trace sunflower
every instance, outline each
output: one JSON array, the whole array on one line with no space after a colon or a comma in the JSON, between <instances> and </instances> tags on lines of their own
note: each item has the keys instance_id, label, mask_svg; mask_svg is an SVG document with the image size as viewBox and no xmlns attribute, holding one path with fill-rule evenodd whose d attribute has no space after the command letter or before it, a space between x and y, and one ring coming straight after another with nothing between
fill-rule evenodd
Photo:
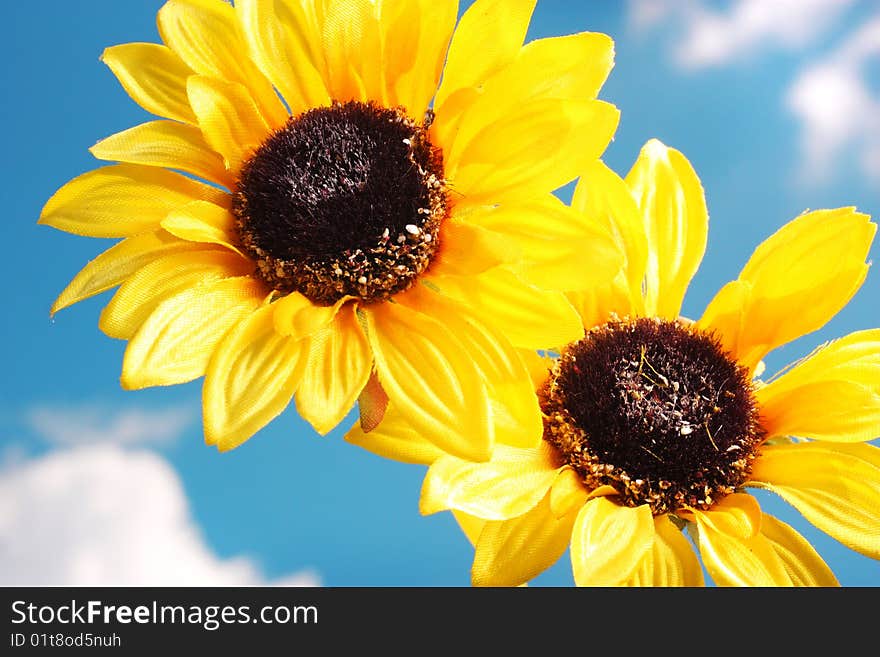
<instances>
[{"instance_id":1,"label":"sunflower","mask_svg":"<svg viewBox=\"0 0 880 657\"><path fill-rule=\"evenodd\" d=\"M771 491L795 507L807 520L853 550L880 559L880 449L866 442L880 435L880 329L860 331L825 344L774 377L762 381L763 359L769 351L824 326L850 299L866 278L866 258L877 226L852 208L810 211L789 222L757 248L737 279L722 287L697 322L679 316L683 297L704 253L709 222L702 187L691 166L681 154L652 139L624 181L601 163L592 164L577 185L572 205L586 217L611 227L627 260L613 284L572 295L584 319L585 335L532 362L533 381L543 412L543 442L532 449L498 443L489 462L474 463L440 452L398 417L373 436L353 429L348 439L381 455L429 465L419 505L425 515L450 508L476 548L471 578L476 585L520 585L555 563L568 547L576 585L703 585L703 566L717 585L836 585L835 576L814 549L794 528L764 512L748 488Z\"/></svg>"},{"instance_id":2,"label":"sunflower","mask_svg":"<svg viewBox=\"0 0 880 657\"><path fill-rule=\"evenodd\" d=\"M86 266L59 296L52 312L119 285L99 319L102 331L127 342L120 383L127 389L183 383L203 376L203 410L206 441L224 450L237 446L278 415L296 394L297 411L322 435L333 429L358 401L364 428L377 426L389 399L427 439L462 457L487 458L496 435L522 443L542 421L515 348L574 338L581 331L577 311L558 286L567 263L588 256L595 264L596 280L620 267L612 238L601 229L570 221L572 212L551 194L604 152L618 124L618 109L596 97L613 64L613 42L603 34L587 32L523 43L535 0L477 0L457 22L458 2L447 0L236 0L170 0L157 12L161 43L130 43L107 48L102 58L137 104L161 117L106 138L90 150L99 159L118 162L74 178L47 201L39 222L77 235L122 239ZM548 246L556 238L567 245L564 257Z\"/></svg>"}]
</instances>

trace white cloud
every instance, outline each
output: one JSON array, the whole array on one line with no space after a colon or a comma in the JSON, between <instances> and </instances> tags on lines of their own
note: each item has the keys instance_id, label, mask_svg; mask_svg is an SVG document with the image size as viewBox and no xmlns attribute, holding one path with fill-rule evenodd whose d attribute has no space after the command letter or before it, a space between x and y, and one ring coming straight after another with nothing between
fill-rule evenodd
<instances>
[{"instance_id":1,"label":"white cloud","mask_svg":"<svg viewBox=\"0 0 880 657\"><path fill-rule=\"evenodd\" d=\"M629 22L634 29L643 31L668 22L673 24L680 32L676 39L673 54L675 61L684 68L695 69L723 65L735 60L749 57L761 51L775 48L794 49L802 48L830 29L847 8L853 4L855 0L735 0L725 11L709 9L706 3L694 0L629 0Z\"/></svg>"},{"instance_id":2,"label":"white cloud","mask_svg":"<svg viewBox=\"0 0 880 657\"><path fill-rule=\"evenodd\" d=\"M158 586L320 585L318 578L311 572L295 574L269 582L250 558L219 558L208 546L193 521L179 477L162 457L147 451L127 451L117 445L101 444L58 451L23 464L10 464L0 472L0 585Z\"/></svg>"},{"instance_id":3,"label":"white cloud","mask_svg":"<svg viewBox=\"0 0 880 657\"><path fill-rule=\"evenodd\" d=\"M869 67L880 58L880 6L863 1L859 4L873 9L873 16L848 33L835 48L824 48L828 53L804 67L786 89L785 106L800 120L800 155L797 167L800 181L810 185L827 181L833 171L840 169L841 158L848 157L868 180L880 180L880 90L869 82ZM676 33L672 53L676 62L684 68L698 69L724 65L780 48L794 50L817 44L857 0L735 0L723 9L711 9L707 0L629 0L628 20L631 27L642 32L671 24Z\"/></svg>"},{"instance_id":4,"label":"white cloud","mask_svg":"<svg viewBox=\"0 0 880 657\"><path fill-rule=\"evenodd\" d=\"M128 445L169 443L179 437L195 418L194 410L184 407L155 410L132 408L113 411L96 405L81 407L62 407L42 406L31 409L27 414L26 420L31 428L53 444L70 446L91 444L112 443Z\"/></svg>"},{"instance_id":5,"label":"white cloud","mask_svg":"<svg viewBox=\"0 0 880 657\"><path fill-rule=\"evenodd\" d=\"M869 178L880 179L880 93L870 88L867 79L867 68L872 61L880 59L880 14L849 35L840 46L829 55L804 69L789 88L786 95L786 106L801 120L802 179L806 182L823 181L837 168L840 156L852 154L862 172Z\"/></svg>"},{"instance_id":6,"label":"white cloud","mask_svg":"<svg viewBox=\"0 0 880 657\"><path fill-rule=\"evenodd\" d=\"M669 18L680 13L693 11L694 3L690 0L681 0L677 2L673 0L629 0L627 15L630 26L640 32L648 30L664 22Z\"/></svg>"}]
</instances>

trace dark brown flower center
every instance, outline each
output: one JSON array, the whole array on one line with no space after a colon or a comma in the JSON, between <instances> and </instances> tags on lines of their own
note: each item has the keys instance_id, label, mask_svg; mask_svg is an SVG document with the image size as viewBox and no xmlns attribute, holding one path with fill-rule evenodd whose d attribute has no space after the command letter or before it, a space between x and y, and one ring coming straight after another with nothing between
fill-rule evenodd
<instances>
[{"instance_id":1,"label":"dark brown flower center","mask_svg":"<svg viewBox=\"0 0 880 657\"><path fill-rule=\"evenodd\" d=\"M429 142L430 115L419 125L401 111L353 101L313 109L292 118L260 146L242 168L233 201L241 245L256 262L258 274L273 288L285 294L297 290L319 305L330 305L348 294L368 302L383 300L410 287L429 264L437 249L439 229L448 207L441 151Z\"/></svg>"},{"instance_id":2,"label":"dark brown flower center","mask_svg":"<svg viewBox=\"0 0 880 657\"><path fill-rule=\"evenodd\" d=\"M649 503L655 516L687 506L706 509L745 482L763 436L748 370L735 362L713 336L677 322L646 319L611 322L590 331L585 338L564 348L540 394L545 418L545 439L560 450L562 458L580 474L589 489L609 484L617 490L621 503L631 506Z\"/></svg>"}]
</instances>

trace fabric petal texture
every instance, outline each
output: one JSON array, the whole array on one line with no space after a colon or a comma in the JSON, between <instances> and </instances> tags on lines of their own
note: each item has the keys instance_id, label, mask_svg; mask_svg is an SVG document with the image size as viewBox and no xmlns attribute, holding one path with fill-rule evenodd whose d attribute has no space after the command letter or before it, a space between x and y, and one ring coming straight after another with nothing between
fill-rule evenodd
<instances>
[{"instance_id":1,"label":"fabric petal texture","mask_svg":"<svg viewBox=\"0 0 880 657\"><path fill-rule=\"evenodd\" d=\"M463 15L450 43L444 76L436 97L438 108L442 108L445 101L459 91L472 87L477 87L486 79L508 66L520 51L537 0L483 0L473 3Z\"/></svg>"},{"instance_id":2,"label":"fabric petal texture","mask_svg":"<svg viewBox=\"0 0 880 657\"><path fill-rule=\"evenodd\" d=\"M495 326L506 335L514 346L529 349L551 348L581 337L583 333L583 326L573 306L562 291L544 290L528 282L508 268L498 267L474 277L447 276L437 280L437 285L442 292L466 304L479 319L490 326Z\"/></svg>"},{"instance_id":3,"label":"fabric petal texture","mask_svg":"<svg viewBox=\"0 0 880 657\"><path fill-rule=\"evenodd\" d=\"M877 227L867 216L849 208L808 212L790 222L759 246L736 280L724 287L710 303L699 323L707 329L717 331L727 348L742 362L753 367L772 349L821 328L849 301L864 281L868 268L865 260Z\"/></svg>"},{"instance_id":4,"label":"fabric petal texture","mask_svg":"<svg viewBox=\"0 0 880 657\"><path fill-rule=\"evenodd\" d=\"M557 472L545 446L529 450L511 448L500 445L495 448L495 457L491 462L480 463L465 461L452 456L445 456L433 463L426 476L421 493L420 508L423 513L428 514L447 509L456 509L489 520L505 520L516 517L533 508L548 492Z\"/></svg>"},{"instance_id":5,"label":"fabric petal texture","mask_svg":"<svg viewBox=\"0 0 880 657\"><path fill-rule=\"evenodd\" d=\"M173 51L164 45L149 43L128 43L107 48L103 53L101 59L114 73L129 96L147 111L159 116L188 123L195 124L196 119L188 100L186 90L186 80L194 72Z\"/></svg>"},{"instance_id":6,"label":"fabric petal texture","mask_svg":"<svg viewBox=\"0 0 880 657\"><path fill-rule=\"evenodd\" d=\"M348 304L337 313L332 324L312 334L307 365L297 392L296 403L300 415L312 424L318 433L325 435L338 425L351 409L370 376L372 365L372 358L368 340L361 327L354 307Z\"/></svg>"},{"instance_id":7,"label":"fabric petal texture","mask_svg":"<svg viewBox=\"0 0 880 657\"><path fill-rule=\"evenodd\" d=\"M817 552L800 534L787 524L765 513L762 519L762 533L770 542L773 549L782 560L793 585L798 586L830 587L838 586L838 582L832 571Z\"/></svg>"},{"instance_id":8,"label":"fabric petal texture","mask_svg":"<svg viewBox=\"0 0 880 657\"><path fill-rule=\"evenodd\" d=\"M39 223L77 234L92 237L127 237L158 228L162 219L175 208L197 200L223 203L223 195L219 190L179 174L162 169L128 164L121 164L105 167L78 177L61 188L44 206Z\"/></svg>"},{"instance_id":9,"label":"fabric petal texture","mask_svg":"<svg viewBox=\"0 0 880 657\"><path fill-rule=\"evenodd\" d=\"M122 386L129 389L188 382L203 375L215 348L230 328L253 312L265 295L264 288L248 277L236 277L190 288L160 303L129 341L123 362Z\"/></svg>"},{"instance_id":10,"label":"fabric petal texture","mask_svg":"<svg viewBox=\"0 0 880 657\"><path fill-rule=\"evenodd\" d=\"M644 560L650 558L654 539L654 527L650 509L646 506L631 508L618 505L601 496L587 502L579 512L572 531L571 546L571 559L575 582L581 586L619 586L634 576Z\"/></svg>"},{"instance_id":11,"label":"fabric petal texture","mask_svg":"<svg viewBox=\"0 0 880 657\"><path fill-rule=\"evenodd\" d=\"M110 338L131 339L137 330L147 319L160 303L186 290L225 278L246 276L250 270L250 263L244 258L230 251L207 247L200 249L187 248L178 253L159 256L130 275L119 288L100 315L99 326Z\"/></svg>"},{"instance_id":12,"label":"fabric petal texture","mask_svg":"<svg viewBox=\"0 0 880 657\"><path fill-rule=\"evenodd\" d=\"M880 490L880 448L865 443L849 444L808 443L796 445L767 447L752 473L750 485L767 489L779 495L797 509L809 521L850 548L875 559L880 558L880 507L876 504Z\"/></svg>"},{"instance_id":13,"label":"fabric petal texture","mask_svg":"<svg viewBox=\"0 0 880 657\"><path fill-rule=\"evenodd\" d=\"M439 321L398 304L387 304L365 313L367 329L375 359L375 365L379 381L393 403L425 437L449 453L476 460L487 459L494 441L494 429L490 420L490 405L489 396L475 363L466 357L463 348L455 336L445 332Z\"/></svg>"},{"instance_id":14,"label":"fabric petal texture","mask_svg":"<svg viewBox=\"0 0 880 657\"><path fill-rule=\"evenodd\" d=\"M645 556L639 569L626 584L633 586L692 587L704 585L703 571L696 554L680 529L666 516L656 516L654 520L654 540L651 554Z\"/></svg>"},{"instance_id":15,"label":"fabric petal texture","mask_svg":"<svg viewBox=\"0 0 880 657\"><path fill-rule=\"evenodd\" d=\"M246 48L237 19L236 12L231 5L220 0L170 0L158 11L157 24L161 39L197 74L217 79L223 79L244 85L258 106L262 115L270 125L279 125L287 119L287 112L274 90L250 58L241 56Z\"/></svg>"},{"instance_id":16,"label":"fabric petal texture","mask_svg":"<svg viewBox=\"0 0 880 657\"><path fill-rule=\"evenodd\" d=\"M842 442L871 440L880 435L880 328L854 333L826 344L781 376L771 381L756 393L762 407L763 425L771 436L790 436Z\"/></svg>"},{"instance_id":17,"label":"fabric petal texture","mask_svg":"<svg viewBox=\"0 0 880 657\"><path fill-rule=\"evenodd\" d=\"M94 259L76 275L55 301L51 309L53 314L68 306L117 286L142 267L149 264L158 258L173 253L197 250L194 245L178 239L163 230L137 235L123 240Z\"/></svg>"},{"instance_id":18,"label":"fabric petal texture","mask_svg":"<svg viewBox=\"0 0 880 657\"><path fill-rule=\"evenodd\" d=\"M492 199L516 201L536 196L542 191L557 189L574 178L585 166L603 153L617 128L619 113L614 106L600 101L544 99L531 102L496 120L466 140L461 134L471 126L463 124L449 157L452 175L456 181L456 187L464 196L463 203L485 205ZM479 126L483 125L486 117L479 117Z\"/></svg>"},{"instance_id":19,"label":"fabric petal texture","mask_svg":"<svg viewBox=\"0 0 880 657\"><path fill-rule=\"evenodd\" d=\"M324 60L321 52L319 29L314 9L307 3L284 3L273 0L240 0L235 5L251 58L278 91L293 114L312 107L330 105L330 97L324 79Z\"/></svg>"},{"instance_id":20,"label":"fabric petal texture","mask_svg":"<svg viewBox=\"0 0 880 657\"><path fill-rule=\"evenodd\" d=\"M761 513L756 499L744 494L734 494L724 500L710 511L695 512L699 548L708 572L718 586L789 586L793 583L785 562L775 547L761 532Z\"/></svg>"},{"instance_id":21,"label":"fabric petal texture","mask_svg":"<svg viewBox=\"0 0 880 657\"><path fill-rule=\"evenodd\" d=\"M424 285L400 297L401 302L427 316L438 311L445 317L447 329L460 340L462 353L478 370L480 377L490 394L490 419L495 440L510 446L528 448L538 445L542 430L540 409L534 393L535 386L529 375L523 352L513 349L503 336L457 304L432 292Z\"/></svg>"},{"instance_id":22,"label":"fabric petal texture","mask_svg":"<svg viewBox=\"0 0 880 657\"><path fill-rule=\"evenodd\" d=\"M269 132L269 128L255 103L244 86L235 82L221 81L204 76L191 76L187 82L187 92L201 130L209 144L223 157L226 167L229 171L236 172L248 157L260 144Z\"/></svg>"},{"instance_id":23,"label":"fabric petal texture","mask_svg":"<svg viewBox=\"0 0 880 657\"><path fill-rule=\"evenodd\" d=\"M513 519L502 521L487 522L482 529L475 547L475 554L471 580L475 586L517 586L529 581L555 563L563 554L568 547L573 526L578 514L574 511L559 519L550 509L549 494L531 510Z\"/></svg>"},{"instance_id":24,"label":"fabric petal texture","mask_svg":"<svg viewBox=\"0 0 880 657\"><path fill-rule=\"evenodd\" d=\"M590 221L552 196L545 199L518 204L499 205L482 212L476 212L469 216L470 223L487 230L491 242L513 245L517 250L516 258L507 258L508 262L514 261L522 278L542 289L555 290L584 290L610 282L608 272L616 272L622 267L623 255L609 230L597 222ZM581 265L585 260L594 265L585 271ZM571 272L580 272L574 277Z\"/></svg>"},{"instance_id":25,"label":"fabric petal texture","mask_svg":"<svg viewBox=\"0 0 880 657\"><path fill-rule=\"evenodd\" d=\"M418 0L411 3L396 3L388 5L388 14L382 16L381 29L385 45L387 97L389 104L406 107L415 117L424 114L436 92L443 70L445 57L457 18L458 2L454 0Z\"/></svg>"},{"instance_id":26,"label":"fabric petal texture","mask_svg":"<svg viewBox=\"0 0 880 657\"><path fill-rule=\"evenodd\" d=\"M263 306L232 328L215 350L206 370L203 391L203 406L206 441L224 451L238 446L276 417L289 404L301 381L308 355L308 341L278 335L274 330L271 307Z\"/></svg>"},{"instance_id":27,"label":"fabric petal texture","mask_svg":"<svg viewBox=\"0 0 880 657\"><path fill-rule=\"evenodd\" d=\"M692 167L680 152L667 147L657 140L651 140L643 148L637 161L626 177L626 182L637 202L645 227L644 232L648 239L645 301L647 314L670 318L678 317L686 290L702 259L706 247L708 228L708 214L702 186Z\"/></svg>"},{"instance_id":28,"label":"fabric petal texture","mask_svg":"<svg viewBox=\"0 0 880 657\"><path fill-rule=\"evenodd\" d=\"M345 437L347 441L379 456L404 463L413 463L421 465L430 465L446 454L438 447L426 439L400 414L392 408L386 410L388 417L376 427L367 431L357 422L347 433Z\"/></svg>"},{"instance_id":29,"label":"fabric petal texture","mask_svg":"<svg viewBox=\"0 0 880 657\"><path fill-rule=\"evenodd\" d=\"M161 227L178 238L192 242L221 245L241 254L237 247L232 244L234 237L234 217L229 211L213 204L201 201L195 201L169 213L160 223Z\"/></svg>"},{"instance_id":30,"label":"fabric petal texture","mask_svg":"<svg viewBox=\"0 0 880 657\"><path fill-rule=\"evenodd\" d=\"M205 141L201 130L195 126L177 122L161 120L148 122L103 139L89 150L96 158L126 163L178 169L231 188L235 181L228 175L222 159Z\"/></svg>"}]
</instances>

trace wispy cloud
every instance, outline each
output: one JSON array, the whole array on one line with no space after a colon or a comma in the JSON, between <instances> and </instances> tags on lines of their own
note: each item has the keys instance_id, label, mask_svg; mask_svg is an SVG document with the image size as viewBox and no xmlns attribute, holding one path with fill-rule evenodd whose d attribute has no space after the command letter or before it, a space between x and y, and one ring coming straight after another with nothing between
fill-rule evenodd
<instances>
[{"instance_id":1,"label":"wispy cloud","mask_svg":"<svg viewBox=\"0 0 880 657\"><path fill-rule=\"evenodd\" d=\"M629 0L628 20L630 25L639 32L670 23L676 35L672 49L673 60L685 69L699 69L724 65L736 60L746 59L770 50L780 49L795 50L806 46L829 30L856 0L737 0L722 10L710 8L709 3L696 0Z\"/></svg>"},{"instance_id":2,"label":"wispy cloud","mask_svg":"<svg viewBox=\"0 0 880 657\"><path fill-rule=\"evenodd\" d=\"M175 440L191 425L195 418L195 412L190 408L178 407L154 410L138 408L116 409L91 404L83 406L40 406L30 409L26 414L26 421L30 428L52 444L69 446L108 443L127 445L150 444L166 444Z\"/></svg>"},{"instance_id":3,"label":"wispy cloud","mask_svg":"<svg viewBox=\"0 0 880 657\"><path fill-rule=\"evenodd\" d=\"M869 180L880 180L880 87L876 79L876 65L880 58L880 6L860 0L735 0L723 9L711 8L706 0L629 0L628 21L633 29L642 33L668 26L670 54L682 69L694 70L727 65L744 59L766 56L779 49L794 51L811 46L825 55L808 61L793 79L784 82L783 106L798 119L800 151L795 169L800 182L806 184L829 182L833 172L841 170L842 158L850 158L856 165L847 171L858 171ZM844 32L838 43L829 42L832 30L851 8L857 4L874 14L857 27Z\"/></svg>"},{"instance_id":4,"label":"wispy cloud","mask_svg":"<svg viewBox=\"0 0 880 657\"><path fill-rule=\"evenodd\" d=\"M25 463L11 464L0 471L0 585L158 586L321 585L317 576L308 570L273 581L262 575L256 563L247 557L221 558L210 549L194 522L178 475L164 459L153 452L127 450L117 445L99 444L58 451Z\"/></svg>"},{"instance_id":5,"label":"wispy cloud","mask_svg":"<svg viewBox=\"0 0 880 657\"><path fill-rule=\"evenodd\" d=\"M880 13L877 16L853 32L829 55L805 68L790 86L786 95L786 105L801 122L802 177L805 182L825 181L838 166L841 157L849 155L855 158L862 173L869 178L880 180L880 89L872 88L868 80L870 64L880 61Z\"/></svg>"}]
</instances>

